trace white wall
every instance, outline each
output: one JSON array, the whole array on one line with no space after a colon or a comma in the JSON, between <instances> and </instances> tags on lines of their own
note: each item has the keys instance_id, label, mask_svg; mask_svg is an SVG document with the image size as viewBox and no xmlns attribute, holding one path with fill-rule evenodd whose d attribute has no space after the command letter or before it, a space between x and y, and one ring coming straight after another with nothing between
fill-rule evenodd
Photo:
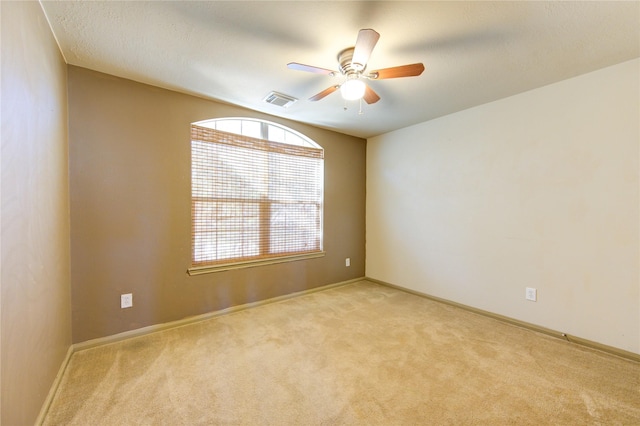
<instances>
[{"instance_id":1,"label":"white wall","mask_svg":"<svg viewBox=\"0 0 640 426\"><path fill-rule=\"evenodd\" d=\"M66 66L39 3L34 1L16 2L1 1L0 5L1 17L1 213L1 278L0 282L1 306L0 362L1 380L1 425L33 425L71 344L70 259L67 121L67 97Z\"/></svg>"},{"instance_id":2,"label":"white wall","mask_svg":"<svg viewBox=\"0 0 640 426\"><path fill-rule=\"evenodd\" d=\"M639 216L640 58L548 86L370 139L367 148L367 218L366 273L369 277L640 354ZM538 288L538 302L525 301L525 286Z\"/></svg>"}]
</instances>

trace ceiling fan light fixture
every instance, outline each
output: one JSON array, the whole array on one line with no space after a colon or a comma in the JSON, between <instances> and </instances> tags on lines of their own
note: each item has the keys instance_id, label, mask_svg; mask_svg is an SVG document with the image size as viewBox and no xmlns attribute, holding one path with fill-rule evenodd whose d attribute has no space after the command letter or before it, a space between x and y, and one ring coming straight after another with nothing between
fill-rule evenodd
<instances>
[{"instance_id":1,"label":"ceiling fan light fixture","mask_svg":"<svg viewBox=\"0 0 640 426\"><path fill-rule=\"evenodd\" d=\"M366 86L364 82L358 79L349 79L341 85L340 89L342 96L345 100L356 100L361 99L364 95L366 88Z\"/></svg>"}]
</instances>

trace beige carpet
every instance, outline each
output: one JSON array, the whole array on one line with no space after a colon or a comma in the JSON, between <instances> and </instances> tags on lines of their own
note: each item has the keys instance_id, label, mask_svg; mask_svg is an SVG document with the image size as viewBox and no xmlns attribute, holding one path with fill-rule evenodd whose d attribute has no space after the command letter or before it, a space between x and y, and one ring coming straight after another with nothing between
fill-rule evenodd
<instances>
[{"instance_id":1,"label":"beige carpet","mask_svg":"<svg viewBox=\"0 0 640 426\"><path fill-rule=\"evenodd\" d=\"M335 425L347 424L410 425L640 425L640 364L589 349L387 287L364 281L101 347L74 353L45 421L46 425Z\"/></svg>"}]
</instances>

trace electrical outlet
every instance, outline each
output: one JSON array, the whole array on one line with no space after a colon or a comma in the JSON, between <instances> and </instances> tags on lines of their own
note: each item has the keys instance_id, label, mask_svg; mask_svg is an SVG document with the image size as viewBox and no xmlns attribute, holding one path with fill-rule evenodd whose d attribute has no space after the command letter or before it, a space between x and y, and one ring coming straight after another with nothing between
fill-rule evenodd
<instances>
[{"instance_id":1,"label":"electrical outlet","mask_svg":"<svg viewBox=\"0 0 640 426\"><path fill-rule=\"evenodd\" d=\"M537 301L537 291L535 288L531 288L527 287L525 296L526 300L533 301Z\"/></svg>"},{"instance_id":2,"label":"electrical outlet","mask_svg":"<svg viewBox=\"0 0 640 426\"><path fill-rule=\"evenodd\" d=\"M130 293L128 294L122 294L121 297L121 308L129 308L133 306L133 301L132 294Z\"/></svg>"},{"instance_id":3,"label":"electrical outlet","mask_svg":"<svg viewBox=\"0 0 640 426\"><path fill-rule=\"evenodd\" d=\"M350 267L350 258L346 258L345 261L345 265L346 267Z\"/></svg>"}]
</instances>

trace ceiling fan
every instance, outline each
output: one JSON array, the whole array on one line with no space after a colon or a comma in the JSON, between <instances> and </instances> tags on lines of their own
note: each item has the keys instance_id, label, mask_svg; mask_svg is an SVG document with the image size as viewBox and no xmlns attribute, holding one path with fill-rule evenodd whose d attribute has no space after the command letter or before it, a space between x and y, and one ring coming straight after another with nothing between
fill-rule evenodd
<instances>
[{"instance_id":1,"label":"ceiling fan","mask_svg":"<svg viewBox=\"0 0 640 426\"><path fill-rule=\"evenodd\" d=\"M370 105L380 100L380 96L362 80L377 80L404 77L419 76L425 69L423 63L417 63L381 69L369 72L365 72L368 60L380 36L374 29L361 29L359 33L354 47L347 48L339 52L337 58L340 72L323 68L293 62L286 64L289 69L335 76L339 73L346 77L341 84L331 86L308 99L312 101L317 101L340 89L343 97L347 100L363 99Z\"/></svg>"}]
</instances>

